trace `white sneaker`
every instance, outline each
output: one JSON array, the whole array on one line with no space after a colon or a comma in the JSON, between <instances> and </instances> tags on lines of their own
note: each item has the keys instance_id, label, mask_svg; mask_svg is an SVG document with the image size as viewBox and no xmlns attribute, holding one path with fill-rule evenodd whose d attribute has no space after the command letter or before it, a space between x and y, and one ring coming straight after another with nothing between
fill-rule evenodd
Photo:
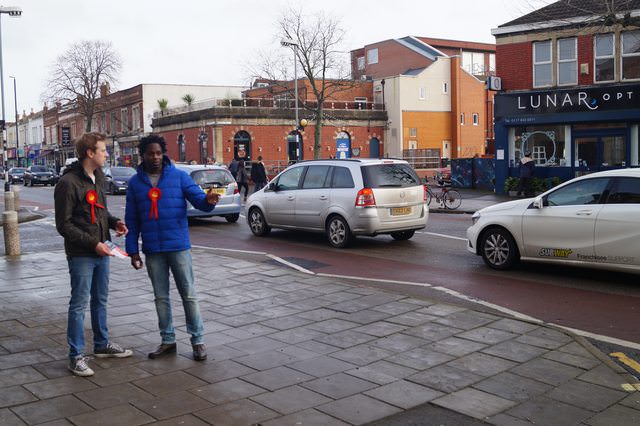
<instances>
[{"instance_id":1,"label":"white sneaker","mask_svg":"<svg viewBox=\"0 0 640 426\"><path fill-rule=\"evenodd\" d=\"M78 376L84 377L93 376L94 372L88 365L88 357L79 356L74 359L70 360L68 368L72 373Z\"/></svg>"}]
</instances>

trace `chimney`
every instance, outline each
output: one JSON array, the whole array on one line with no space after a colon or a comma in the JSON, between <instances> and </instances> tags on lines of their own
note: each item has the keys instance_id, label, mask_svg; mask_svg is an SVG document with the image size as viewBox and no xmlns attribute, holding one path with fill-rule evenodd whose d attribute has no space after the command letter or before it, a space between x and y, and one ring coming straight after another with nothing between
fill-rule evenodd
<instances>
[{"instance_id":1,"label":"chimney","mask_svg":"<svg viewBox=\"0 0 640 426\"><path fill-rule=\"evenodd\" d=\"M110 84L107 82L103 82L100 86L100 97L105 97L109 95L110 93Z\"/></svg>"}]
</instances>

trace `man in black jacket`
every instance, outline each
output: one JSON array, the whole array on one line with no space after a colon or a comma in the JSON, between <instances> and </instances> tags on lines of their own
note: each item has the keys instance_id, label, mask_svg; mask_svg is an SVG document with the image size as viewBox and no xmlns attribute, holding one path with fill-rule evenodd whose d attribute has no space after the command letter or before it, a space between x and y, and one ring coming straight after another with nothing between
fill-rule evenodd
<instances>
[{"instance_id":1,"label":"man in black jacket","mask_svg":"<svg viewBox=\"0 0 640 426\"><path fill-rule=\"evenodd\" d=\"M63 237L68 263L71 285L71 299L69 303L67 337L69 348L69 370L77 376L90 376L94 373L87 363L87 359L84 355L84 318L86 308L90 301L91 322L93 335L95 357L113 357L122 358L131 356L133 352L109 341L107 322L107 304L109 273L109 257L113 255L108 245L110 238L109 229L114 229L119 237L129 232L124 222L113 216L107 210L104 189L104 174L101 168L105 163L107 156L104 133L86 133L75 141L78 161L67 167L54 191L56 228Z\"/></svg>"},{"instance_id":2,"label":"man in black jacket","mask_svg":"<svg viewBox=\"0 0 640 426\"><path fill-rule=\"evenodd\" d=\"M256 192L263 188L267 184L266 170L264 165L262 161L262 157L258 155L257 159L258 161L253 163L251 170L251 178L254 182L255 185L254 192Z\"/></svg>"}]
</instances>

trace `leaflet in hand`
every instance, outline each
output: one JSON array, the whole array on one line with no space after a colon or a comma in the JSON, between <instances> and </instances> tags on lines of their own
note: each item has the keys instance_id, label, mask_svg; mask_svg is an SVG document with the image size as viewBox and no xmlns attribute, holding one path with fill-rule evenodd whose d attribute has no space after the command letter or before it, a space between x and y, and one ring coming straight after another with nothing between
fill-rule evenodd
<instances>
[{"instance_id":1,"label":"leaflet in hand","mask_svg":"<svg viewBox=\"0 0 640 426\"><path fill-rule=\"evenodd\" d=\"M111 241L106 241L105 244L109 247L110 251L114 254L115 257L122 259L128 258L128 254L114 243Z\"/></svg>"}]
</instances>

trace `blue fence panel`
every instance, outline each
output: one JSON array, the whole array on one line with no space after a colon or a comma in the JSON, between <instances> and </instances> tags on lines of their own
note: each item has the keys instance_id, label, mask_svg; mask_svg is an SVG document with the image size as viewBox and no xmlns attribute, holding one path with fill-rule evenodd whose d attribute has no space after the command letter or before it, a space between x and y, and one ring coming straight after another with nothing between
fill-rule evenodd
<instances>
[{"instance_id":1,"label":"blue fence panel","mask_svg":"<svg viewBox=\"0 0 640 426\"><path fill-rule=\"evenodd\" d=\"M473 158L473 187L479 189L494 190L495 186L495 160L492 158Z\"/></svg>"},{"instance_id":2,"label":"blue fence panel","mask_svg":"<svg viewBox=\"0 0 640 426\"><path fill-rule=\"evenodd\" d=\"M472 159L452 159L451 162L451 179L453 187L462 188L472 188L473 182L473 164Z\"/></svg>"}]
</instances>

